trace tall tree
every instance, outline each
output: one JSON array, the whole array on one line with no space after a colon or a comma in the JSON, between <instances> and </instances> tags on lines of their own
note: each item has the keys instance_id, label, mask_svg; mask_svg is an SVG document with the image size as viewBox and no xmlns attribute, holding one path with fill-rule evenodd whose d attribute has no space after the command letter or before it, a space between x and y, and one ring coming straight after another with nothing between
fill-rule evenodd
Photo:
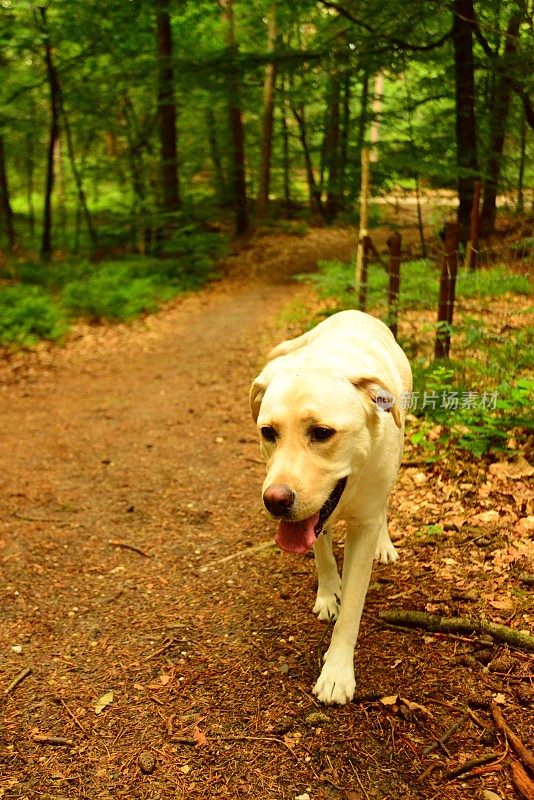
<instances>
[{"instance_id":1,"label":"tall tree","mask_svg":"<svg viewBox=\"0 0 534 800\"><path fill-rule=\"evenodd\" d=\"M497 73L495 77L495 87L490 109L490 123L488 155L485 172L484 193L480 223L481 235L486 236L494 232L496 215L496 202L501 171L503 149L513 89L512 82L513 67L512 62L514 55L517 51L520 25L523 17L517 8L512 11L507 27L503 57L497 60Z\"/></svg>"},{"instance_id":2,"label":"tall tree","mask_svg":"<svg viewBox=\"0 0 534 800\"><path fill-rule=\"evenodd\" d=\"M173 61L173 46L170 11L171 0L154 0L156 13L157 52L158 66L158 101L162 196L162 206L167 222L171 221L174 214L179 210L181 203L178 174L175 83Z\"/></svg>"},{"instance_id":3,"label":"tall tree","mask_svg":"<svg viewBox=\"0 0 534 800\"><path fill-rule=\"evenodd\" d=\"M475 23L473 0L453 0L453 16L452 37L454 52L455 86L455 110L459 205L458 210L458 222L460 226L460 238L465 241L469 233L470 216L474 192L474 183L478 173L475 104L475 92L473 42L473 35Z\"/></svg>"},{"instance_id":4,"label":"tall tree","mask_svg":"<svg viewBox=\"0 0 534 800\"><path fill-rule=\"evenodd\" d=\"M241 103L240 83L237 63L238 47L236 35L233 5L233 0L221 0L228 53L232 62L228 72L228 108L232 145L232 164L235 219L235 229L237 234L243 234L247 232L249 227L245 164L245 142Z\"/></svg>"},{"instance_id":5,"label":"tall tree","mask_svg":"<svg viewBox=\"0 0 534 800\"><path fill-rule=\"evenodd\" d=\"M15 250L16 240L14 221L14 217L11 205L10 199L7 169L5 156L4 137L0 132L0 218L3 222L5 229L9 251Z\"/></svg>"},{"instance_id":6,"label":"tall tree","mask_svg":"<svg viewBox=\"0 0 534 800\"><path fill-rule=\"evenodd\" d=\"M272 146L275 92L277 65L274 60L266 65L263 89L263 102L262 125L260 144L260 165L259 184L256 209L257 216L262 217L267 213L269 200L270 179ZM275 48L277 33L277 6L274 2L269 10L268 25L268 50L271 54Z\"/></svg>"},{"instance_id":7,"label":"tall tree","mask_svg":"<svg viewBox=\"0 0 534 800\"><path fill-rule=\"evenodd\" d=\"M41 247L41 257L46 260L51 259L52 249L52 199L55 175L54 170L54 154L60 133L59 121L60 117L60 91L56 68L53 61L52 48L48 27L47 10L44 6L39 8L41 19L45 51L45 60L50 98L50 122L46 169L46 181L44 201L43 224Z\"/></svg>"}]
</instances>

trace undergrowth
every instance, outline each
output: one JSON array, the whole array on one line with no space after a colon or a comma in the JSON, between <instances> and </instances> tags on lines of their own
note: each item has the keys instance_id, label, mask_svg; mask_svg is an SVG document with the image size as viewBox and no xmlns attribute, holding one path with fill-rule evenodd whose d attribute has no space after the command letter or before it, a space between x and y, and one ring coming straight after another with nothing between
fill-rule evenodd
<instances>
[{"instance_id":1,"label":"undergrowth","mask_svg":"<svg viewBox=\"0 0 534 800\"><path fill-rule=\"evenodd\" d=\"M12 265L9 283L0 286L0 344L22 347L32 347L41 339L58 340L67 332L72 317L84 317L93 320L109 319L120 321L128 321L142 314L155 311L162 302L178 294L198 288L215 275L214 262L223 252L224 244L222 237L199 230L191 225L177 231L168 247L168 254L161 258L133 256L93 264L87 261L71 262L60 262L49 265L38 262L23 262Z\"/></svg>"},{"instance_id":2,"label":"undergrowth","mask_svg":"<svg viewBox=\"0 0 534 800\"><path fill-rule=\"evenodd\" d=\"M475 272L459 271L456 288L458 306L452 331L453 359L438 363L427 355L435 334L435 323L428 320L437 312L439 277L437 268L429 259L402 263L401 287L398 304L400 320L408 312L420 312L416 333L399 341L410 358L414 380L413 394L403 400L413 417L411 441L429 461L440 460L447 448L453 447L479 457L489 452L503 452L526 446L531 425L531 407L534 390L531 368L534 361L534 338L532 328L503 328L491 323L492 301L498 298L513 303L514 297L530 295L531 287L527 276L510 272L503 265ZM318 316L323 317L344 309L356 308L357 300L354 290L354 265L336 261L320 262L317 274L299 276L301 280L313 285L319 298L325 305ZM385 270L374 264L370 266L367 287L367 308L375 315L388 322L387 295L388 277ZM518 308L516 317L529 312Z\"/></svg>"}]
</instances>

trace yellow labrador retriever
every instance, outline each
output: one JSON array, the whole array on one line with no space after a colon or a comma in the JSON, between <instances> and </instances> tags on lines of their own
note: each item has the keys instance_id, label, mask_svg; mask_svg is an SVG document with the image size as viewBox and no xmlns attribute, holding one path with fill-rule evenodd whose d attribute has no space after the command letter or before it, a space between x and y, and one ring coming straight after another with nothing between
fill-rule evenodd
<instances>
[{"instance_id":1,"label":"yellow labrador retriever","mask_svg":"<svg viewBox=\"0 0 534 800\"><path fill-rule=\"evenodd\" d=\"M385 324L371 316L357 311L343 311L328 318L308 333L280 344L270 353L267 365L253 383L250 392L250 406L261 436L261 451L267 463L267 474L263 487L263 503L271 515L279 520L276 542L284 550L299 554L314 548L318 577L318 592L313 610L321 620L337 620L319 679L312 690L321 702L342 704L351 700L355 689L354 650L374 557L387 564L399 558L388 534L387 515L388 499L397 474L403 449L404 413L401 397L412 390L410 363ZM347 521L342 581L338 573L329 529L339 518Z\"/></svg>"}]
</instances>

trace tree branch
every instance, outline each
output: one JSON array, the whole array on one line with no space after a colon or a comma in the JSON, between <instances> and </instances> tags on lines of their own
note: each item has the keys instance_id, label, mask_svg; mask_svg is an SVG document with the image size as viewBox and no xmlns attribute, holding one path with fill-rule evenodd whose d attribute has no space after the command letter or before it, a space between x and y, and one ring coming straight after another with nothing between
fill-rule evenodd
<instances>
[{"instance_id":1,"label":"tree branch","mask_svg":"<svg viewBox=\"0 0 534 800\"><path fill-rule=\"evenodd\" d=\"M498 641L529 652L534 652L534 637L530 635L504 625L494 623L484 620L457 617L449 618L423 612L405 610L387 611L380 614L380 619L389 624L409 627L422 628L428 631L455 634L488 634Z\"/></svg>"},{"instance_id":2,"label":"tree branch","mask_svg":"<svg viewBox=\"0 0 534 800\"><path fill-rule=\"evenodd\" d=\"M399 49L417 52L426 52L441 47L451 36L453 30L450 30L440 38L432 42L422 45L413 44L399 38L381 34L369 24L357 17L338 3L333 0L318 0L324 7L338 11L339 15L349 20L356 25L362 28L374 37L378 37L387 41Z\"/></svg>"}]
</instances>

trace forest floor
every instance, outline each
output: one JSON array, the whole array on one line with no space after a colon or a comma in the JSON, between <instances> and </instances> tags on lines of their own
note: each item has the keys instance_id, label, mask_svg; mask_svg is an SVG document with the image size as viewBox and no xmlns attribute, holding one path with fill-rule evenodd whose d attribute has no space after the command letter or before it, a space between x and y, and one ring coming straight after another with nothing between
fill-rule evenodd
<instances>
[{"instance_id":1,"label":"forest floor","mask_svg":"<svg viewBox=\"0 0 534 800\"><path fill-rule=\"evenodd\" d=\"M392 498L391 528L402 558L396 566L375 566L356 652L356 697L345 707L319 707L311 692L331 630L312 616L315 584L313 560L281 553L273 544L273 525L261 509L260 490L264 472L247 401L248 388L269 348L287 333L287 306L309 300L310 289L291 280L293 274L314 268L317 258L348 258L355 248L353 230L312 229L303 237L276 234L258 235L225 262L225 277L199 292L173 301L155 315L127 326L80 326L62 349L43 346L2 363L0 483L4 503L0 514L0 684L3 723L0 729L0 798L116 800L228 798L338 800L464 799L516 797L511 781L513 754L493 726L489 703L496 702L524 742L532 742L533 656L482 637L441 635L389 628L378 619L381 611L398 607L493 620L520 629L529 628L528 587L522 583L532 501L526 482L528 467L471 460L429 464L413 462L409 450ZM447 774L469 760L486 756L488 761L457 777ZM457 723L456 733L429 754L424 750ZM336 553L341 559L343 546L341 530Z\"/></svg>"}]
</instances>

